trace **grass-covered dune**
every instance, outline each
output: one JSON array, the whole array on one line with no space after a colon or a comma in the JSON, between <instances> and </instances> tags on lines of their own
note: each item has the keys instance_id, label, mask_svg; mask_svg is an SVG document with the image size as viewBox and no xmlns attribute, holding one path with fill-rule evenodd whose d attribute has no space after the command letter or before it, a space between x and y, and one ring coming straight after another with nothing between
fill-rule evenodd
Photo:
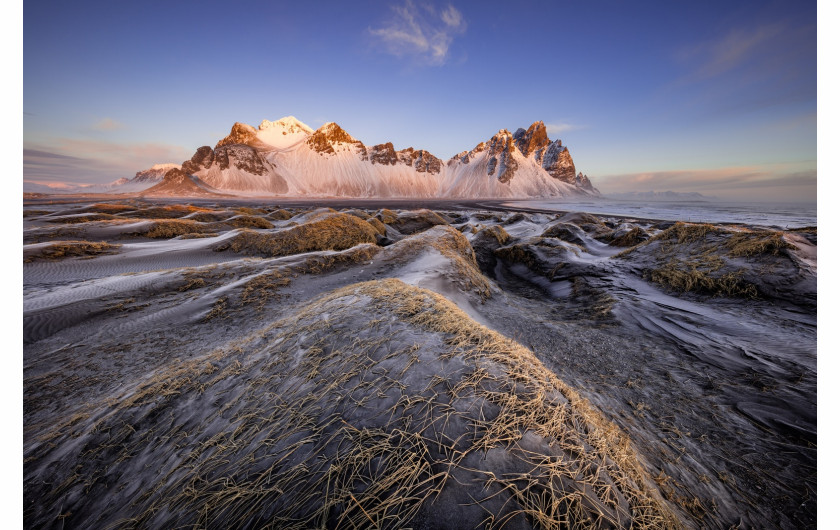
<instances>
[{"instance_id":1,"label":"grass-covered dune","mask_svg":"<svg viewBox=\"0 0 840 530\"><path fill-rule=\"evenodd\" d=\"M677 523L654 489L626 436L544 366L525 347L478 324L441 295L391 279L350 285L331 292L259 332L185 362L173 363L131 387L44 431L26 453L26 514L28 527L122 528L126 527L301 528L324 527L446 527L535 528L589 527L663 528Z\"/></svg>"}]
</instances>

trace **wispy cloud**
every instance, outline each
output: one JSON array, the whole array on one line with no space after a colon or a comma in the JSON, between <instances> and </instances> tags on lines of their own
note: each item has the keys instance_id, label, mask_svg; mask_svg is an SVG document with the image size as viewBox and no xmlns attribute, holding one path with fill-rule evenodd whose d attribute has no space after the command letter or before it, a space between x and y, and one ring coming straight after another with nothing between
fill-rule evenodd
<instances>
[{"instance_id":1,"label":"wispy cloud","mask_svg":"<svg viewBox=\"0 0 840 530\"><path fill-rule=\"evenodd\" d=\"M701 43L695 46L681 50L677 55L682 59L689 62L695 63L695 70L684 80L694 81L712 78L731 71L743 66L765 52L769 45L788 30L782 23L776 23L750 28L738 28L719 38Z\"/></svg>"},{"instance_id":2,"label":"wispy cloud","mask_svg":"<svg viewBox=\"0 0 840 530\"><path fill-rule=\"evenodd\" d=\"M817 174L815 169L793 170L789 167L757 166L739 166L723 168L700 170L681 170L629 173L600 177L596 183L606 193L620 193L636 191L675 191L680 192L691 191L716 194L722 197L769 199L777 196L778 200L785 200L786 196L781 194L782 188L795 196L788 195L787 198L794 200L816 200Z\"/></svg>"},{"instance_id":3,"label":"wispy cloud","mask_svg":"<svg viewBox=\"0 0 840 530\"><path fill-rule=\"evenodd\" d=\"M450 47L456 36L465 33L467 25L462 14L451 4L442 9L426 4L420 11L411 0L406 0L405 4L392 7L392 17L381 28L368 28L369 33L379 41L385 52L400 57L409 56L427 64L437 66L445 64L449 56Z\"/></svg>"},{"instance_id":4,"label":"wispy cloud","mask_svg":"<svg viewBox=\"0 0 840 530\"><path fill-rule=\"evenodd\" d=\"M126 128L125 125L117 121L110 118L106 117L93 125L93 129L101 131L112 131Z\"/></svg>"},{"instance_id":5,"label":"wispy cloud","mask_svg":"<svg viewBox=\"0 0 840 530\"><path fill-rule=\"evenodd\" d=\"M568 123L558 122L553 123L546 123L546 130L548 134L562 134L569 131L576 130L581 128L580 126Z\"/></svg>"},{"instance_id":6,"label":"wispy cloud","mask_svg":"<svg viewBox=\"0 0 840 530\"><path fill-rule=\"evenodd\" d=\"M190 156L183 147L156 143L143 143L125 144L109 142L63 138L58 140L52 145L29 145L23 149L23 176L25 180L36 181L84 183L106 183L124 177L130 178L138 171L145 169L156 163L174 162L179 163Z\"/></svg>"},{"instance_id":7,"label":"wispy cloud","mask_svg":"<svg viewBox=\"0 0 840 530\"><path fill-rule=\"evenodd\" d=\"M694 88L696 101L703 102L713 101L718 111L725 113L759 110L793 102L816 101L816 24L798 24L788 21L775 22L731 29L715 38L678 50L675 56L686 72L672 83L672 88L682 93L688 88Z\"/></svg>"}]
</instances>

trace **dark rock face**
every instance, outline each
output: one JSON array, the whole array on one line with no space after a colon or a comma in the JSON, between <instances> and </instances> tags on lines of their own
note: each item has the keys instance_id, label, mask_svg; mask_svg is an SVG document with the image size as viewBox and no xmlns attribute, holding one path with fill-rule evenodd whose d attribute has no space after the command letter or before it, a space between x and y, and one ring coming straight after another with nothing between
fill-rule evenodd
<instances>
[{"instance_id":1,"label":"dark rock face","mask_svg":"<svg viewBox=\"0 0 840 530\"><path fill-rule=\"evenodd\" d=\"M492 157L488 163L487 175L497 174L497 178L500 182L505 183L509 182L513 177L518 167L517 163L513 158L512 153L515 147L511 133L505 129L493 136L488 144L489 152L488 156Z\"/></svg>"},{"instance_id":2,"label":"dark rock face","mask_svg":"<svg viewBox=\"0 0 840 530\"><path fill-rule=\"evenodd\" d=\"M431 173L436 174L441 171L442 161L427 151L423 150L416 150L412 147L399 151L395 151L392 143L388 142L383 144L379 144L372 147L369 152L369 158L372 164L393 165L401 163L413 168L420 173Z\"/></svg>"},{"instance_id":3,"label":"dark rock face","mask_svg":"<svg viewBox=\"0 0 840 530\"><path fill-rule=\"evenodd\" d=\"M361 142L355 139L335 123L327 123L313 133L306 141L307 145L320 154L335 154L333 146L337 144L351 144L355 146L366 153L366 150Z\"/></svg>"},{"instance_id":4,"label":"dark rock face","mask_svg":"<svg viewBox=\"0 0 840 530\"><path fill-rule=\"evenodd\" d=\"M384 144L379 144L372 147L369 152L369 159L372 164L393 165L397 164L397 156L395 151L391 142L388 142Z\"/></svg>"},{"instance_id":5,"label":"dark rock face","mask_svg":"<svg viewBox=\"0 0 840 530\"><path fill-rule=\"evenodd\" d=\"M397 152L398 157L400 161L413 168L420 173L429 173L436 174L441 171L442 161L427 151L423 150L418 150L411 147Z\"/></svg>"},{"instance_id":6,"label":"dark rock face","mask_svg":"<svg viewBox=\"0 0 840 530\"><path fill-rule=\"evenodd\" d=\"M180 184L189 179L189 174L183 170L178 168L173 168L168 171L165 175L163 181L172 184Z\"/></svg>"},{"instance_id":7,"label":"dark rock face","mask_svg":"<svg viewBox=\"0 0 840 530\"><path fill-rule=\"evenodd\" d=\"M232 166L256 175L262 175L267 173L268 169L262 157L251 147L244 145L228 145L215 149L215 161L222 170Z\"/></svg>"},{"instance_id":8,"label":"dark rock face","mask_svg":"<svg viewBox=\"0 0 840 530\"><path fill-rule=\"evenodd\" d=\"M233 126L229 135L217 143L216 148L226 145L237 144L248 144L257 141L256 133L256 129L249 125L237 122Z\"/></svg>"},{"instance_id":9,"label":"dark rock face","mask_svg":"<svg viewBox=\"0 0 840 530\"><path fill-rule=\"evenodd\" d=\"M589 178L581 172L577 176L575 182L576 186L589 191L596 191Z\"/></svg>"},{"instance_id":10,"label":"dark rock face","mask_svg":"<svg viewBox=\"0 0 840 530\"><path fill-rule=\"evenodd\" d=\"M214 150L208 146L201 146L196 152L190 160L186 161L182 164L182 169L188 174L192 174L203 168L206 169L210 168L214 160Z\"/></svg>"},{"instance_id":11,"label":"dark rock face","mask_svg":"<svg viewBox=\"0 0 840 530\"><path fill-rule=\"evenodd\" d=\"M537 121L530 126L527 131L521 128L514 133L514 138L516 146L524 156L528 157L535 152L547 146L550 142L547 135L545 124L541 121Z\"/></svg>"},{"instance_id":12,"label":"dark rock face","mask_svg":"<svg viewBox=\"0 0 840 530\"><path fill-rule=\"evenodd\" d=\"M572 158L567 148L563 146L559 140L557 140L547 145L542 155L542 167L553 177L564 182L575 185L576 181L575 168Z\"/></svg>"}]
</instances>

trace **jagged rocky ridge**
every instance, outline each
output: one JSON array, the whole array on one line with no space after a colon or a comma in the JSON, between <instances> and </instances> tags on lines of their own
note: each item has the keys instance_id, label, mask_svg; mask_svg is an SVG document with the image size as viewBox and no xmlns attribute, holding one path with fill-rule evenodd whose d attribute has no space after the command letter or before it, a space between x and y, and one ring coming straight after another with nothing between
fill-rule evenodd
<instances>
[{"instance_id":1,"label":"jagged rocky ridge","mask_svg":"<svg viewBox=\"0 0 840 530\"><path fill-rule=\"evenodd\" d=\"M397 151L391 142L367 146L331 121L315 131L291 116L273 122L264 120L258 128L236 122L229 135L217 142L215 147L203 146L179 168L170 169L165 178L183 183L184 175L192 177L195 187L174 186L164 181L144 192L150 196L189 194L197 188L204 194L216 192L243 195L319 196L351 197L502 198L558 197L577 195L600 195L587 176L577 173L569 149L558 140L550 141L543 121L534 122L527 130L521 128L513 133L503 129L487 141L444 162L426 150L410 148Z\"/></svg>"}]
</instances>

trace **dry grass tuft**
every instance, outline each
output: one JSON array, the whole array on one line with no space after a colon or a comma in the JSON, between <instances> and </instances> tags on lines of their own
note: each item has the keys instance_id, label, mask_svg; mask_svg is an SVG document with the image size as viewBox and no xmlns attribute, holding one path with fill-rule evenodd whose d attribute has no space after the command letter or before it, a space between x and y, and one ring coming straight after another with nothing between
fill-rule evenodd
<instances>
[{"instance_id":1,"label":"dry grass tuft","mask_svg":"<svg viewBox=\"0 0 840 530\"><path fill-rule=\"evenodd\" d=\"M278 288L288 286L292 281L285 272L278 270L273 270L262 273L246 282L240 296L240 305L253 305L256 311L261 311L270 298L276 295Z\"/></svg>"},{"instance_id":2,"label":"dry grass tuft","mask_svg":"<svg viewBox=\"0 0 840 530\"><path fill-rule=\"evenodd\" d=\"M742 273L736 272L729 272L718 275L710 274L716 270L714 266L708 267L699 264L695 261L685 261L672 259L661 267L650 271L649 275L651 280L665 286L681 292L695 292L704 294L730 296L740 296L750 298L757 298L759 294L756 286L742 280Z\"/></svg>"},{"instance_id":3,"label":"dry grass tuft","mask_svg":"<svg viewBox=\"0 0 840 530\"><path fill-rule=\"evenodd\" d=\"M181 239L196 239L216 237L220 234L214 232L206 232L204 233L187 233L180 236Z\"/></svg>"},{"instance_id":4,"label":"dry grass tuft","mask_svg":"<svg viewBox=\"0 0 840 530\"><path fill-rule=\"evenodd\" d=\"M190 205L182 205L171 205L159 207L151 207L134 211L130 213L130 218L147 219L172 219L179 218L197 212L212 212L212 209L203 208Z\"/></svg>"},{"instance_id":5,"label":"dry grass tuft","mask_svg":"<svg viewBox=\"0 0 840 530\"><path fill-rule=\"evenodd\" d=\"M27 218L32 217L47 215L54 212L47 210L24 210L23 213L23 218Z\"/></svg>"},{"instance_id":6,"label":"dry grass tuft","mask_svg":"<svg viewBox=\"0 0 840 530\"><path fill-rule=\"evenodd\" d=\"M227 311L228 303L228 297L223 297L216 300L213 306L209 312L205 316L203 320L206 321L212 320L220 317L224 318Z\"/></svg>"},{"instance_id":7,"label":"dry grass tuft","mask_svg":"<svg viewBox=\"0 0 840 530\"><path fill-rule=\"evenodd\" d=\"M771 232L748 232L736 233L731 236L726 243L726 247L729 251L730 256L735 257L749 257L763 255L768 255L777 256L785 249L793 249L795 247L785 241L782 232L775 231Z\"/></svg>"},{"instance_id":8,"label":"dry grass tuft","mask_svg":"<svg viewBox=\"0 0 840 530\"><path fill-rule=\"evenodd\" d=\"M57 224L77 224L100 221L105 221L117 219L114 215L102 213L90 213L92 214L74 215L66 215L46 218L44 221Z\"/></svg>"},{"instance_id":9,"label":"dry grass tuft","mask_svg":"<svg viewBox=\"0 0 840 530\"><path fill-rule=\"evenodd\" d=\"M274 228L273 224L265 218L248 215L241 215L225 220L224 224L229 225L235 228L245 228L268 229Z\"/></svg>"},{"instance_id":10,"label":"dry grass tuft","mask_svg":"<svg viewBox=\"0 0 840 530\"><path fill-rule=\"evenodd\" d=\"M485 236L489 236L493 238L501 245L505 245L510 241L511 237L505 229L501 226L493 225L494 226L484 227L477 231L477 237Z\"/></svg>"},{"instance_id":11,"label":"dry grass tuft","mask_svg":"<svg viewBox=\"0 0 840 530\"><path fill-rule=\"evenodd\" d=\"M268 214L268 210L260 208L240 207L235 210L243 215L250 216L256 216Z\"/></svg>"},{"instance_id":12,"label":"dry grass tuft","mask_svg":"<svg viewBox=\"0 0 840 530\"><path fill-rule=\"evenodd\" d=\"M113 214L136 210L136 207L131 205L116 203L97 203L85 208L85 212L91 212Z\"/></svg>"},{"instance_id":13,"label":"dry grass tuft","mask_svg":"<svg viewBox=\"0 0 840 530\"><path fill-rule=\"evenodd\" d=\"M293 267L296 272L304 274L320 274L324 272L332 270L341 265L346 264L354 264L371 261L381 251L381 247L368 243L363 243L342 252L331 253L308 257L300 266Z\"/></svg>"},{"instance_id":14,"label":"dry grass tuft","mask_svg":"<svg viewBox=\"0 0 840 530\"><path fill-rule=\"evenodd\" d=\"M31 254L23 258L24 263L28 263L41 260L58 260L70 257L87 256L91 257L104 254L114 254L122 245L108 243L104 241L97 242L81 241L57 241L39 250L38 254Z\"/></svg>"},{"instance_id":15,"label":"dry grass tuft","mask_svg":"<svg viewBox=\"0 0 840 530\"><path fill-rule=\"evenodd\" d=\"M383 208L374 216L385 224L392 224L398 217L397 213L387 208Z\"/></svg>"},{"instance_id":16,"label":"dry grass tuft","mask_svg":"<svg viewBox=\"0 0 840 530\"><path fill-rule=\"evenodd\" d=\"M291 218L292 214L288 210L282 209L277 209L268 214L268 217L275 220L287 220Z\"/></svg>"},{"instance_id":17,"label":"dry grass tuft","mask_svg":"<svg viewBox=\"0 0 840 530\"><path fill-rule=\"evenodd\" d=\"M215 250L225 250L269 257L290 255L313 251L334 250L344 250L362 243L376 243L376 231L371 225L353 216L339 213L334 213L325 218L293 227L279 232L259 233L245 229Z\"/></svg>"},{"instance_id":18,"label":"dry grass tuft","mask_svg":"<svg viewBox=\"0 0 840 530\"><path fill-rule=\"evenodd\" d=\"M645 240L647 235L640 227L634 227L633 229L609 242L609 246L626 247L632 247L637 245Z\"/></svg>"},{"instance_id":19,"label":"dry grass tuft","mask_svg":"<svg viewBox=\"0 0 840 530\"><path fill-rule=\"evenodd\" d=\"M371 217L366 220L379 234L384 236L386 233L386 228L385 224L375 217Z\"/></svg>"},{"instance_id":20,"label":"dry grass tuft","mask_svg":"<svg viewBox=\"0 0 840 530\"><path fill-rule=\"evenodd\" d=\"M138 235L149 238L160 239L167 239L188 234L195 234L204 232L210 229L203 224L192 220L174 219L169 220L156 220L146 231L136 232L130 235Z\"/></svg>"}]
</instances>

